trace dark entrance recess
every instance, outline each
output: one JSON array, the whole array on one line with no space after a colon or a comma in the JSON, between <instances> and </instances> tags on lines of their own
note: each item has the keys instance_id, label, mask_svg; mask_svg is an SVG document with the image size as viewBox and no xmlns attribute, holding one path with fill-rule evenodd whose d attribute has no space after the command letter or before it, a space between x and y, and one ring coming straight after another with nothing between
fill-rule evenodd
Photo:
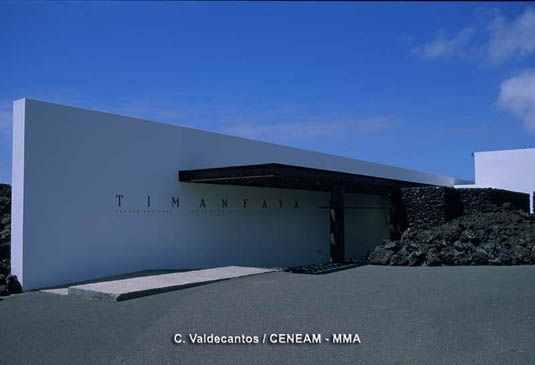
<instances>
[{"instance_id":1,"label":"dark entrance recess","mask_svg":"<svg viewBox=\"0 0 535 365\"><path fill-rule=\"evenodd\" d=\"M332 262L344 262L344 193L358 193L386 195L401 187L426 186L417 183L356 174L273 163L265 164L210 168L178 171L179 182L232 185L323 191L330 192L330 236L331 258Z\"/></svg>"}]
</instances>

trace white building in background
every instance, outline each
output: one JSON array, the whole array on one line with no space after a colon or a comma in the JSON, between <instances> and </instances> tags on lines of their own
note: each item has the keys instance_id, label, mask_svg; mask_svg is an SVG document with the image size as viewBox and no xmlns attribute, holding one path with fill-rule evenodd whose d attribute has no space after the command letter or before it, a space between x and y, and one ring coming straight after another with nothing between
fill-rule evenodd
<instances>
[{"instance_id":1,"label":"white building in background","mask_svg":"<svg viewBox=\"0 0 535 365\"><path fill-rule=\"evenodd\" d=\"M535 190L535 148L526 148L522 149L505 150L478 152L474 153L475 185L462 185L458 187L495 188L526 193L530 195L530 208L533 213L533 194Z\"/></svg>"}]
</instances>

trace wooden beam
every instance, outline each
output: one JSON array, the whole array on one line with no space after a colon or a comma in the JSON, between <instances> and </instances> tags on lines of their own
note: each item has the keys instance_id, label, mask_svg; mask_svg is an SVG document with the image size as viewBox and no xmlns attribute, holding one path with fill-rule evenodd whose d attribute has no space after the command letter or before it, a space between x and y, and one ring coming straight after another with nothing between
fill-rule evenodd
<instances>
[{"instance_id":1,"label":"wooden beam","mask_svg":"<svg viewBox=\"0 0 535 365\"><path fill-rule=\"evenodd\" d=\"M423 186L422 184L363 175L304 167L273 163L264 164L222 167L191 170L179 170L178 175L180 182L240 185L248 186L269 187L323 191L330 191L332 186L341 185L345 186L345 192L352 193L388 194L392 188L400 187Z\"/></svg>"},{"instance_id":2,"label":"wooden beam","mask_svg":"<svg viewBox=\"0 0 535 365\"><path fill-rule=\"evenodd\" d=\"M345 262L344 229L344 185L336 185L331 188L330 193L330 228L331 258L333 262Z\"/></svg>"},{"instance_id":3,"label":"wooden beam","mask_svg":"<svg viewBox=\"0 0 535 365\"><path fill-rule=\"evenodd\" d=\"M275 177L275 175L271 174L267 175L262 175L248 176L228 177L219 177L209 178L191 179L190 182L201 182L220 181L230 180L245 179L265 178L267 177Z\"/></svg>"}]
</instances>

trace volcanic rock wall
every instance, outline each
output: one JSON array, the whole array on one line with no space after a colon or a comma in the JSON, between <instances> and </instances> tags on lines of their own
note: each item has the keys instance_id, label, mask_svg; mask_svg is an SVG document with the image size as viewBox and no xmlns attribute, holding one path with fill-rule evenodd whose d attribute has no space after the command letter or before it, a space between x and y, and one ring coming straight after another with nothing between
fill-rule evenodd
<instances>
[{"instance_id":1,"label":"volcanic rock wall","mask_svg":"<svg viewBox=\"0 0 535 365\"><path fill-rule=\"evenodd\" d=\"M4 184L0 184L0 296L3 296L15 293L20 293L21 287L16 277L9 274L11 270L10 263L10 250L11 228L11 186Z\"/></svg>"},{"instance_id":2,"label":"volcanic rock wall","mask_svg":"<svg viewBox=\"0 0 535 365\"><path fill-rule=\"evenodd\" d=\"M391 195L392 213L392 239L399 239L401 233L409 227L416 228L424 228L438 226L463 215L467 214L498 211L506 201L511 203L513 208L524 211L529 213L529 194L490 188L461 188L457 189L446 187L417 187L413 188L403 188Z\"/></svg>"},{"instance_id":3,"label":"volcanic rock wall","mask_svg":"<svg viewBox=\"0 0 535 365\"><path fill-rule=\"evenodd\" d=\"M487 212L494 212L505 203L508 202L512 204L513 208L530 213L530 203L529 194L527 194L498 189L488 188L460 188L455 190L458 192L463 205L464 214L480 213Z\"/></svg>"}]
</instances>

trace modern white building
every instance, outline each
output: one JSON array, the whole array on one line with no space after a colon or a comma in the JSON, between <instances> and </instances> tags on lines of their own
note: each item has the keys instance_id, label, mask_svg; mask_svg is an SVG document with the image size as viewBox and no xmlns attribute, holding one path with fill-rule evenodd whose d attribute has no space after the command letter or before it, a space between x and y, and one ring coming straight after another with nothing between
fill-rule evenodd
<instances>
[{"instance_id":1,"label":"modern white building","mask_svg":"<svg viewBox=\"0 0 535 365\"><path fill-rule=\"evenodd\" d=\"M17 275L25 290L29 290L118 274L153 269L195 269L229 265L268 266L304 265L360 257L389 234L389 192L396 187L433 185L452 186L469 182L453 178L193 129L27 99L14 101L12 196L12 271Z\"/></svg>"},{"instance_id":2,"label":"modern white building","mask_svg":"<svg viewBox=\"0 0 535 365\"><path fill-rule=\"evenodd\" d=\"M530 195L530 208L533 213L533 194L535 190L535 148L523 148L525 149L504 150L494 151L478 152L474 153L475 179L475 183L474 187L490 187L526 193Z\"/></svg>"}]
</instances>

